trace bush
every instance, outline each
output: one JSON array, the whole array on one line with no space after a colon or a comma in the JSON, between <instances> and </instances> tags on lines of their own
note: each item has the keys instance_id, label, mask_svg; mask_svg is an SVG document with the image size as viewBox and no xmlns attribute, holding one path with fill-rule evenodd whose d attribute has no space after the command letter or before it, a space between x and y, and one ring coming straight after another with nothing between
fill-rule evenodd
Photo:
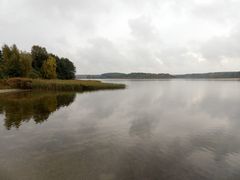
<instances>
[{"instance_id":1,"label":"bush","mask_svg":"<svg viewBox=\"0 0 240 180\"><path fill-rule=\"evenodd\" d=\"M32 70L28 75L29 78L36 79L41 78L41 74L37 71L36 70Z\"/></svg>"},{"instance_id":2,"label":"bush","mask_svg":"<svg viewBox=\"0 0 240 180\"><path fill-rule=\"evenodd\" d=\"M7 85L13 88L24 89L32 89L32 81L31 79L23 78L12 78L7 80L6 81Z\"/></svg>"}]
</instances>

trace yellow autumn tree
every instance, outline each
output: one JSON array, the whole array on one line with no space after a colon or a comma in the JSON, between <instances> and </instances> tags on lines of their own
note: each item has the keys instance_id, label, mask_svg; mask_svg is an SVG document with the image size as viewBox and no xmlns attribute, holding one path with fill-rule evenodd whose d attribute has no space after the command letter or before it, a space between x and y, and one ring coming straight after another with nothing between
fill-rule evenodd
<instances>
[{"instance_id":1,"label":"yellow autumn tree","mask_svg":"<svg viewBox=\"0 0 240 180\"><path fill-rule=\"evenodd\" d=\"M55 79L57 78L56 67L57 67L56 63L56 59L54 57L50 56L49 56L47 60L45 61L44 62L41 69L42 69L42 72L43 78L48 79Z\"/></svg>"},{"instance_id":2,"label":"yellow autumn tree","mask_svg":"<svg viewBox=\"0 0 240 180\"><path fill-rule=\"evenodd\" d=\"M32 59L31 54L24 52L23 51L20 55L20 61L21 65L20 66L21 72L21 76L26 77L27 77L32 70Z\"/></svg>"}]
</instances>

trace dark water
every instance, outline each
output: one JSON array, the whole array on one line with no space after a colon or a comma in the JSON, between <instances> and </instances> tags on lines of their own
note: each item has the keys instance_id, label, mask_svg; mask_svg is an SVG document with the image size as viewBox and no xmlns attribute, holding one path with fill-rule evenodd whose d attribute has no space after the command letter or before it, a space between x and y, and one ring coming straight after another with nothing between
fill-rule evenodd
<instances>
[{"instance_id":1,"label":"dark water","mask_svg":"<svg viewBox=\"0 0 240 180\"><path fill-rule=\"evenodd\" d=\"M0 95L0 180L109 180L196 180L200 179L215 180L223 180L240 179L240 81L191 81L175 80L173 81L126 81L128 88L124 90L104 91L78 94L70 93L22 92Z\"/></svg>"}]
</instances>

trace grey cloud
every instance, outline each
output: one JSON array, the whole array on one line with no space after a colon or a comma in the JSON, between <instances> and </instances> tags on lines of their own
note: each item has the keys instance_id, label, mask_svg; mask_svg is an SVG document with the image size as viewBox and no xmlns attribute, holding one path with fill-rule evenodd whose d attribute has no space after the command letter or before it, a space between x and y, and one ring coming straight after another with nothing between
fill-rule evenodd
<instances>
[{"instance_id":1,"label":"grey cloud","mask_svg":"<svg viewBox=\"0 0 240 180\"><path fill-rule=\"evenodd\" d=\"M100 73L106 71L106 69L109 69L109 71L118 71L118 69L123 70L124 70L124 65L126 61L125 60L124 62L125 58L119 51L112 42L107 39L102 38L98 38L96 39L92 39L88 41L89 45L79 50L77 54L78 54L80 59L81 59L81 64L79 64L79 69L83 68L82 72L83 71L86 73L93 73L95 72ZM86 67L87 71L84 70ZM80 66L83 65L83 67Z\"/></svg>"},{"instance_id":2,"label":"grey cloud","mask_svg":"<svg viewBox=\"0 0 240 180\"><path fill-rule=\"evenodd\" d=\"M207 3L199 4L195 6L194 7L192 10L193 14L196 15L204 20L213 20L219 23L231 23L228 21L238 21L238 20L240 16L239 12L240 2L235 0L212 0Z\"/></svg>"},{"instance_id":3,"label":"grey cloud","mask_svg":"<svg viewBox=\"0 0 240 180\"><path fill-rule=\"evenodd\" d=\"M155 72L165 72L176 73L209 71L234 70L239 65L240 49L238 45L240 33L238 26L234 32L228 35L229 31L238 24L240 3L233 0L212 0L206 1L194 0L151 0L147 1L141 0L121 0L117 1L99 0L63 0L59 1L55 0L44 0L40 1L34 0L0 0L0 45L5 43L10 44L16 43L20 49L29 50L33 44L38 44L46 47L49 51L62 56L66 56L73 60L76 65L79 73L101 73L113 71L128 72L136 71Z\"/></svg>"},{"instance_id":4,"label":"grey cloud","mask_svg":"<svg viewBox=\"0 0 240 180\"><path fill-rule=\"evenodd\" d=\"M239 59L240 57L240 48L239 44L240 38L240 26L237 26L235 30L233 32L226 36L214 37L202 45L201 50L201 51L205 58L215 61L218 61L224 58L235 58Z\"/></svg>"},{"instance_id":5,"label":"grey cloud","mask_svg":"<svg viewBox=\"0 0 240 180\"><path fill-rule=\"evenodd\" d=\"M138 40L144 41L142 43L152 42L152 43L158 40L159 39L159 35L157 33L155 28L151 23L151 19L147 17L140 17L138 18L129 20L129 28L130 26L132 36Z\"/></svg>"},{"instance_id":6,"label":"grey cloud","mask_svg":"<svg viewBox=\"0 0 240 180\"><path fill-rule=\"evenodd\" d=\"M61 13L71 13L71 11L75 11L75 10L80 13L85 12L97 13L102 12L107 12L111 9L111 5L113 5L106 0L97 0L99 1L93 0L87 0L89 1L81 0L60 0L62 1L54 0L48 1L44 0L40 1L36 0L25 0L26 5L27 4L32 8L39 11L39 12L43 11L44 12L48 11L54 13L54 11L58 11Z\"/></svg>"}]
</instances>

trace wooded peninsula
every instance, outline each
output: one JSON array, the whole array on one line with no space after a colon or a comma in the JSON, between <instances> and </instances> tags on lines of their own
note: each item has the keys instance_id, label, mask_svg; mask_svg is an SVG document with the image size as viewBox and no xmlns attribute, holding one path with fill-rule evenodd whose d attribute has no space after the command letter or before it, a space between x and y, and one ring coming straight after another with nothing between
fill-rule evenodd
<instances>
[{"instance_id":1,"label":"wooded peninsula","mask_svg":"<svg viewBox=\"0 0 240 180\"><path fill-rule=\"evenodd\" d=\"M20 51L16 45L9 46L5 44L0 51L0 89L16 88L19 89L38 89L45 90L68 91L82 91L87 90L110 89L117 89L126 87L122 84L103 83L100 81L94 81L74 80L75 78L76 68L72 62L68 58L60 57L54 54L47 52L46 48L36 45L32 46L31 52Z\"/></svg>"}]
</instances>

